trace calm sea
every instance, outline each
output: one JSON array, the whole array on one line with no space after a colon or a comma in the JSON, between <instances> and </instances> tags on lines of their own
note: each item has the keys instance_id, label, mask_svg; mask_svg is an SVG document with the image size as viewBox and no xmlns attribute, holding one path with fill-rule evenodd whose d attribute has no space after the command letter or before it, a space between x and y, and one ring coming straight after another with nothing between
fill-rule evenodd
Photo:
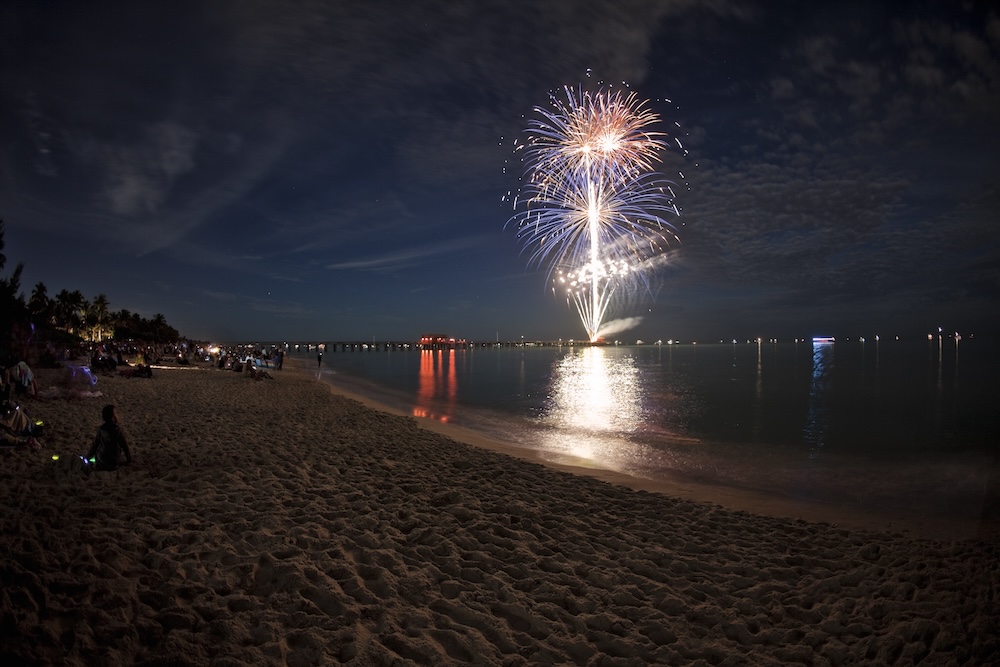
<instances>
[{"instance_id":1,"label":"calm sea","mask_svg":"<svg viewBox=\"0 0 1000 667\"><path fill-rule=\"evenodd\" d=\"M982 339L917 341L851 341L814 345L810 342L586 347L532 347L429 351L412 350L327 352L320 378L414 415L461 425L541 453L543 458L612 470L644 478L730 487L803 503L824 503L860 512L975 520L984 510L990 486L996 484L1000 451L1000 411L997 407L997 350ZM315 354L301 349L291 354L316 369Z\"/></svg>"}]
</instances>

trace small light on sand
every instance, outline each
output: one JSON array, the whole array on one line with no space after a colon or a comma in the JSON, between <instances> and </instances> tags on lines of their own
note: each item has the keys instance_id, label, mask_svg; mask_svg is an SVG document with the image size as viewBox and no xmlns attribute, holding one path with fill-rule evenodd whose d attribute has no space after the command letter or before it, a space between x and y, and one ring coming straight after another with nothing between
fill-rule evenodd
<instances>
[{"instance_id":1,"label":"small light on sand","mask_svg":"<svg viewBox=\"0 0 1000 667\"><path fill-rule=\"evenodd\" d=\"M59 459L59 455L53 455L52 458L53 461L58 461Z\"/></svg>"}]
</instances>

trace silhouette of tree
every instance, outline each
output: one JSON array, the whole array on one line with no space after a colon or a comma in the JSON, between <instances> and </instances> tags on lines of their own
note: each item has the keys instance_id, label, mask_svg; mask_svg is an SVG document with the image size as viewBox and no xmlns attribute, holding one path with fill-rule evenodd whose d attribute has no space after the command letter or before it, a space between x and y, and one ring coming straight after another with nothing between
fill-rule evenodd
<instances>
[{"instance_id":1,"label":"silhouette of tree","mask_svg":"<svg viewBox=\"0 0 1000 667\"><path fill-rule=\"evenodd\" d=\"M14 329L16 324L24 320L26 313L26 308L23 298L19 295L21 275L24 267L23 263L19 263L10 276L0 278L0 360L7 364L13 355L14 343ZM4 246L4 221L0 218L0 271L4 270L6 263L6 257L3 252Z\"/></svg>"},{"instance_id":2,"label":"silhouette of tree","mask_svg":"<svg viewBox=\"0 0 1000 667\"><path fill-rule=\"evenodd\" d=\"M33 289L29 300L25 302L20 283L24 263L19 263L9 277L0 277L0 362L8 362L15 355L15 349L27 348L37 329L58 329L79 338L85 336L98 341L114 338L120 340L130 339L168 343L180 340L180 333L168 324L164 315L158 313L150 321L126 310L111 312L109 298L102 292L89 302L79 290L62 289L53 298L49 298L46 283L38 282ZM0 273L4 270L6 263L4 248L4 222L0 218Z\"/></svg>"},{"instance_id":3,"label":"silhouette of tree","mask_svg":"<svg viewBox=\"0 0 1000 667\"><path fill-rule=\"evenodd\" d=\"M52 309L53 305L52 300L48 297L46 284L39 282L35 285L27 305L29 315L36 324L46 326L51 326L53 314Z\"/></svg>"},{"instance_id":4,"label":"silhouette of tree","mask_svg":"<svg viewBox=\"0 0 1000 667\"><path fill-rule=\"evenodd\" d=\"M103 293L97 295L89 304L86 314L86 320L91 339L99 341L103 340L105 331L107 331L110 322L109 303L107 297Z\"/></svg>"}]
</instances>

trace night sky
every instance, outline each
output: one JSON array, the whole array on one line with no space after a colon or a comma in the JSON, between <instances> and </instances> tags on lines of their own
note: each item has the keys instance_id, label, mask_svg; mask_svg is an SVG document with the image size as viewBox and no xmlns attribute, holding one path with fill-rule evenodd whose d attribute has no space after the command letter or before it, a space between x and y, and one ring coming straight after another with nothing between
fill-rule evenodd
<instances>
[{"instance_id":1,"label":"night sky","mask_svg":"<svg viewBox=\"0 0 1000 667\"><path fill-rule=\"evenodd\" d=\"M535 108L564 85L627 82L663 119L658 129L681 139L689 154L665 153L662 174L678 183L678 245L634 308L633 328L617 334L624 342L810 336L922 336L938 327L977 336L1000 331L1000 8L992 2L824 2L492 0L115 2L5 1L0 7L0 215L6 226L7 271L24 261L23 292L43 281L53 297L61 288L108 296L112 310L128 309L147 317L160 313L185 336L216 341L412 340L433 331L474 340L586 338L577 314L550 290L545 267L530 266L507 222L514 211L503 195L517 189L522 169L512 149Z\"/></svg>"}]
</instances>

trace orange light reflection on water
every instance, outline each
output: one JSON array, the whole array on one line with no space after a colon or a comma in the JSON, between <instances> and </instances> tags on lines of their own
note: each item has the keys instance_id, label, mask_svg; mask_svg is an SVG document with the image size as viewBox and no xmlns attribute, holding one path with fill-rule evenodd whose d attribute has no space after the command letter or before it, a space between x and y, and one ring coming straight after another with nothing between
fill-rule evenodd
<instances>
[{"instance_id":1,"label":"orange light reflection on water","mask_svg":"<svg viewBox=\"0 0 1000 667\"><path fill-rule=\"evenodd\" d=\"M420 351L419 380L417 395L417 404L413 409L413 417L428 418L447 423L452 421L457 390L455 349L437 350L424 349Z\"/></svg>"}]
</instances>

